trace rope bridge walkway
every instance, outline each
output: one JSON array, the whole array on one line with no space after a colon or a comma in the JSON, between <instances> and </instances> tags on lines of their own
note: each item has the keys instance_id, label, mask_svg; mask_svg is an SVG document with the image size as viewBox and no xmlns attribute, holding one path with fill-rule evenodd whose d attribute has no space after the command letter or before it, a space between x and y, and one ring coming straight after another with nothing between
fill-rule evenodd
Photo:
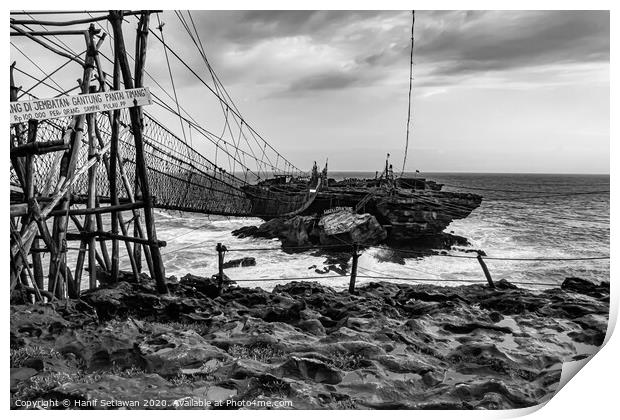
<instances>
[{"instance_id":1,"label":"rope bridge walkway","mask_svg":"<svg viewBox=\"0 0 620 420\"><path fill-rule=\"evenodd\" d=\"M293 214L306 209L316 195L316 188L301 189L297 191L272 188L250 184L246 167L244 180L218 166L169 130L151 116L145 113L143 133L145 159L155 208L219 215L272 217ZM123 111L121 117L118 152L121 170L117 174L117 185L126 184L127 188L119 190L117 197L122 202L132 201L130 193L136 182L135 144L131 133L128 112ZM60 164L64 150L34 156L34 184L43 186L40 195L45 196L53 192L54 182L59 176ZM37 126L37 143L43 147L62 141L63 133L70 122L68 118L45 120ZM110 184L105 165L97 165L96 195L102 201L110 201ZM101 148L110 143L111 133L110 120L106 114L97 114L95 133ZM76 203L83 202L88 194L88 177L80 176L70 189ZM80 168L87 164L89 157L88 148L81 148L76 167ZM14 191L20 191L18 178L15 169L11 166L11 181ZM27 128L20 136L27 136Z\"/></svg>"}]
</instances>

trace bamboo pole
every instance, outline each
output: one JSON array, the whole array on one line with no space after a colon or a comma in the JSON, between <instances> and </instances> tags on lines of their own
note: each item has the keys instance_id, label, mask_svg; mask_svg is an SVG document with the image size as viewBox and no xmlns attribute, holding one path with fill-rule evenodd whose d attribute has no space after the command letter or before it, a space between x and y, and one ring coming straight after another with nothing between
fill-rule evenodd
<instances>
[{"instance_id":1,"label":"bamboo pole","mask_svg":"<svg viewBox=\"0 0 620 420\"><path fill-rule=\"evenodd\" d=\"M30 155L25 158L26 176L26 189L25 189L29 210L34 204L35 195L34 174L34 157ZM43 274L43 268L41 259L41 255L37 253L38 254L32 254L32 259L33 269L32 273L33 279L33 284L36 289L42 288L44 283ZM28 136L28 143L33 145L36 141L38 126L38 121L34 120L29 121ZM32 218L31 213L22 218L22 227L25 229ZM33 241L33 246L38 247L39 245L39 241L36 237ZM36 295L40 298L40 294Z\"/></svg>"},{"instance_id":2,"label":"bamboo pole","mask_svg":"<svg viewBox=\"0 0 620 420\"><path fill-rule=\"evenodd\" d=\"M100 151L97 157L90 159L84 166L74 173L62 183L62 185L54 195L45 208L39 212L39 214L36 219L30 223L22 234L22 239L25 244L25 248L27 252L30 248L40 223L42 228L46 229L44 221L50 214L53 209L57 206L68 193L70 189L79 177L87 171L95 162L100 156L108 152L110 146L105 146ZM11 257L15 257L19 251L17 244L11 244Z\"/></svg>"},{"instance_id":3,"label":"bamboo pole","mask_svg":"<svg viewBox=\"0 0 620 420\"><path fill-rule=\"evenodd\" d=\"M17 247L17 252L11 255L11 268L10 272L11 282L11 293L17 282L18 278L23 283L27 282L27 274L22 270L25 265L28 273L30 272L28 266L28 251L23 248L21 235L13 236L12 234L11 239L12 248ZM30 190L30 186L32 183L32 171L28 174L28 169L24 159L11 156L11 162L22 188L26 196ZM14 70L16 62L13 62L10 67L10 100L15 102L19 88L15 86L14 75ZM14 125L15 135L11 140L11 146L12 148L14 139L16 148L21 145L23 141L22 124ZM22 218L23 232L27 232L27 218ZM26 240L31 247L32 241L28 238ZM11 220L11 227L13 230L13 220ZM30 160L30 168L33 164ZM35 282L33 277L33 283Z\"/></svg>"},{"instance_id":4,"label":"bamboo pole","mask_svg":"<svg viewBox=\"0 0 620 420\"><path fill-rule=\"evenodd\" d=\"M87 49L84 65L84 71L81 86L81 91L83 95L89 93L90 82L92 75L97 47L93 42L93 32L95 29L92 24L87 32L85 32L85 41ZM76 128L74 132L74 141L72 144L71 153L67 164L66 173L71 174L75 169L77 163L78 151L81 144L85 119L88 118L83 115L77 115ZM74 279L75 283L71 288L72 294L70 297L75 298L79 296L79 292L81 288L81 279L83 259L83 246L80 246ZM89 181L89 207L94 207L94 195L92 198L90 193L92 182L90 182L93 172L91 168L97 164L96 160L92 161L94 156L96 156L96 150L91 147L90 135L91 125L88 125L89 137L89 162L93 163L88 167ZM66 227L68 223L67 215L55 217L54 224L54 234L58 234L58 240L63 241L66 235ZM89 246L89 263L92 264L89 279L90 285L96 284L95 253L90 251ZM65 200L62 206L62 210L68 211L70 205L69 200ZM96 251L94 241L91 248ZM67 155L66 153L63 160Z\"/></svg>"},{"instance_id":5,"label":"bamboo pole","mask_svg":"<svg viewBox=\"0 0 620 420\"><path fill-rule=\"evenodd\" d=\"M41 142L29 142L28 144L17 146L11 148L10 153L12 158L21 157L28 157L33 155L37 155L55 152L68 149L69 145L63 144L65 143L61 140L57 141Z\"/></svg>"},{"instance_id":6,"label":"bamboo pole","mask_svg":"<svg viewBox=\"0 0 620 420\"><path fill-rule=\"evenodd\" d=\"M143 203L136 203L131 194L131 189L126 186L128 196L131 201L127 204L119 205L120 204L113 205L115 209L112 214L116 213L117 219L117 226L120 226L122 235L127 237L127 230L121 210L131 210L135 211L135 208L143 207ZM124 241L129 258L133 274L135 279L138 280L140 273L133 254L133 249L129 241ZM113 161L118 163L122 174L123 172L122 162L118 162L118 158L113 160L111 155L108 159L108 156L104 155L103 162L108 174L108 178L112 177L112 164ZM112 266L112 278L114 279L118 278L119 268L118 248L117 250L116 261L116 272L114 265L114 255L113 253ZM100 147L104 147L104 142L99 131L95 125L95 133L99 143ZM117 194L111 197L113 203L118 203L118 196ZM110 145L111 147L113 145L112 141Z\"/></svg>"},{"instance_id":7,"label":"bamboo pole","mask_svg":"<svg viewBox=\"0 0 620 420\"><path fill-rule=\"evenodd\" d=\"M70 216L71 219L76 227L77 230L81 232L85 232L85 228L76 216ZM90 231L88 235L77 234L79 241L84 241L83 237L96 237L97 235L95 231ZM103 259L95 247L95 258L98 263L103 267L105 263ZM72 233L67 233L66 241L73 240L77 235ZM84 247L83 243L81 246ZM96 272L96 266L95 269Z\"/></svg>"},{"instance_id":8,"label":"bamboo pole","mask_svg":"<svg viewBox=\"0 0 620 420\"><path fill-rule=\"evenodd\" d=\"M118 204L117 175L118 153L118 149L120 114L120 110L115 110L109 115L111 119L111 145L110 158L108 168L110 191L110 196L114 204ZM117 279L119 275L119 268L120 264L119 255L119 244L118 240L114 239L112 245L112 271L111 275L113 279ZM115 90L120 90L120 67L116 53L114 57L113 80L113 86ZM118 234L119 219L122 226L122 214L114 211L111 216L111 229L113 234ZM125 241L136 281L138 280L139 270L129 242ZM101 89L105 89L105 83L102 83ZM126 228L123 234L126 235Z\"/></svg>"},{"instance_id":9,"label":"bamboo pole","mask_svg":"<svg viewBox=\"0 0 620 420\"><path fill-rule=\"evenodd\" d=\"M136 170L139 181L143 200L145 204L144 211L147 236L151 243L150 248L153 265L153 270L151 274L155 279L158 291L162 293L167 293L167 287L165 279L165 272L159 248L156 244L157 238L153 212L153 205L147 175L146 163L144 157L144 148L142 134L142 112L141 107L133 107L129 109L136 151ZM124 39L121 26L122 13L112 11L110 15L115 41L115 46L121 72L124 80L125 88L130 89L134 87L125 48ZM140 39L140 49L135 55L137 62L135 76L135 87L142 87L142 77L145 60L149 18L149 12L141 14L137 35Z\"/></svg>"},{"instance_id":10,"label":"bamboo pole","mask_svg":"<svg viewBox=\"0 0 620 420\"><path fill-rule=\"evenodd\" d=\"M68 21L52 21L30 20L23 20L11 19L11 23L16 24L35 24L45 26L70 26L87 23L91 23L109 19L108 15L103 15L105 16L100 16L74 20ZM126 16L142 14L143 12L124 11L126 12L122 13Z\"/></svg>"},{"instance_id":11,"label":"bamboo pole","mask_svg":"<svg viewBox=\"0 0 620 420\"><path fill-rule=\"evenodd\" d=\"M97 284L96 273L97 275L95 253L96 255L96 243L94 235L88 242L89 279L89 289L97 288ZM88 170L88 194L87 209L96 209L96 193L97 171L98 163L96 163ZM96 155L97 149L95 141L94 128L94 115L91 113L86 116L87 123L88 145L89 158ZM87 231L94 231L94 214L85 214L85 227ZM91 36L90 43L93 41Z\"/></svg>"},{"instance_id":12,"label":"bamboo pole","mask_svg":"<svg viewBox=\"0 0 620 420\"><path fill-rule=\"evenodd\" d=\"M130 202L137 202L135 192L127 174L120 156L117 156L117 160L119 172L124 188ZM139 221L141 217L141 213L139 209L134 209L132 213L134 222L134 235L137 237L144 238L146 237ZM143 249L146 261L150 272L153 272L152 260L150 250L148 246L144 246ZM136 262L139 273L141 270L141 253L136 254L134 249L134 259ZM119 224L121 223L119 219Z\"/></svg>"},{"instance_id":13,"label":"bamboo pole","mask_svg":"<svg viewBox=\"0 0 620 420\"><path fill-rule=\"evenodd\" d=\"M105 263L105 267L106 271L111 272L111 262L106 243L105 241L100 241L99 243L101 254ZM95 213L95 215L97 230L101 232L104 231L104 226L102 218L101 213ZM95 197L95 201L96 209L100 208L100 204L98 199L99 198Z\"/></svg>"}]
</instances>

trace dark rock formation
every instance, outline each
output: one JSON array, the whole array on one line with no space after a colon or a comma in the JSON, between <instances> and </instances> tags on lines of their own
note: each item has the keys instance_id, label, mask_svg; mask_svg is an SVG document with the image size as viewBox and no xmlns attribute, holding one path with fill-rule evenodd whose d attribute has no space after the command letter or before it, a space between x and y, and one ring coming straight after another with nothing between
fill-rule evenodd
<instances>
[{"instance_id":1,"label":"dark rock formation","mask_svg":"<svg viewBox=\"0 0 620 420\"><path fill-rule=\"evenodd\" d=\"M308 216L295 216L291 218L277 218L271 219L258 227L253 226L245 227L233 231L232 234L239 237L245 237L250 236L255 237L272 239L277 238L281 240L283 247L301 247L313 245L308 234L316 221L314 217Z\"/></svg>"},{"instance_id":2,"label":"dark rock formation","mask_svg":"<svg viewBox=\"0 0 620 420\"><path fill-rule=\"evenodd\" d=\"M235 259L224 262L223 267L224 269L238 267L242 267L255 266L256 264L256 259L253 257L242 257L244 258Z\"/></svg>"},{"instance_id":3,"label":"dark rock formation","mask_svg":"<svg viewBox=\"0 0 620 420\"><path fill-rule=\"evenodd\" d=\"M565 279L561 286L562 289L567 291L579 293L598 298L603 297L609 297L610 290L610 286L609 282L603 282L598 285L590 281L583 279L574 277L570 277Z\"/></svg>"},{"instance_id":4,"label":"dark rock formation","mask_svg":"<svg viewBox=\"0 0 620 420\"><path fill-rule=\"evenodd\" d=\"M538 291L517 288L503 280L501 288L490 289L484 285L445 287L418 284L370 283L359 286L354 295L313 282L294 282L277 286L271 291L226 284L221 294L211 295L214 279L188 275L170 285L171 295L156 295L153 282L126 283L86 292L81 299L59 304L15 305L11 309L11 397L32 399L67 398L78 401L159 399L169 407L197 407L198 402L206 400L223 404L264 398L273 401L291 401L297 409L323 408L502 409L532 406L552 397L561 375L562 362L580 359L596 351L604 338L609 308L608 291L604 285L588 286L570 279L565 287ZM589 296L593 286L600 295Z\"/></svg>"},{"instance_id":5,"label":"dark rock formation","mask_svg":"<svg viewBox=\"0 0 620 420\"><path fill-rule=\"evenodd\" d=\"M274 218L257 227L251 226L243 227L232 232L234 236L243 237L249 236L272 239L277 238L281 240L283 248L299 248L310 247L314 245L342 245L344 249L354 242L369 244L377 244L383 242L388 235L385 230L372 215L366 214L359 215L345 210L325 215L321 217L313 216L296 216L292 218Z\"/></svg>"},{"instance_id":6,"label":"dark rock formation","mask_svg":"<svg viewBox=\"0 0 620 420\"><path fill-rule=\"evenodd\" d=\"M395 243L411 243L415 244L421 241L420 245L434 236L440 234L453 220L465 218L476 208L480 205L482 199L479 195L466 193L456 193L437 191L421 191L419 192L401 192L395 196L381 197L377 198L376 203L377 219L391 225L389 240Z\"/></svg>"}]
</instances>

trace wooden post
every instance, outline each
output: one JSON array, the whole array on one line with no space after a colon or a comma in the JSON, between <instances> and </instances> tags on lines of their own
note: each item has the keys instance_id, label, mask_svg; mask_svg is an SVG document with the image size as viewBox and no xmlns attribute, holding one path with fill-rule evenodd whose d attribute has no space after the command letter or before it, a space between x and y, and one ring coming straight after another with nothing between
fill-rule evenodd
<instances>
[{"instance_id":1,"label":"wooden post","mask_svg":"<svg viewBox=\"0 0 620 420\"><path fill-rule=\"evenodd\" d=\"M31 209L34 204L35 192L36 191L34 183L34 156L30 154L26 156L25 166L26 172L26 184L25 189L26 197L28 202L29 214L22 218L22 225L24 228L28 225L32 218L32 213ZM33 282L36 283L35 287L37 290L44 287L43 268L41 254L37 253L32 254L33 271ZM28 124L28 144L34 144L36 141L38 126L38 120L30 120ZM36 248L40 246L39 239L35 238L32 245Z\"/></svg>"},{"instance_id":2,"label":"wooden post","mask_svg":"<svg viewBox=\"0 0 620 420\"><path fill-rule=\"evenodd\" d=\"M224 274L223 268L224 260L224 256L227 249L222 243L218 243L216 247L216 251L218 252L218 290L220 294L223 288Z\"/></svg>"},{"instance_id":3,"label":"wooden post","mask_svg":"<svg viewBox=\"0 0 620 420\"><path fill-rule=\"evenodd\" d=\"M11 278L11 291L13 290L22 271L24 265L28 265L27 257L28 251L24 252L24 248L20 247L19 253L11 254L11 268L10 272ZM28 188L28 183L25 166L23 159L15 157L11 155L11 162L16 174L25 193ZM15 136L11 135L10 144L11 148L22 144L22 124L17 124L14 126ZM16 101L19 88L15 86L13 73L16 62L13 62L10 67L10 101ZM15 245L19 246L19 244L16 239L12 237L11 248ZM19 238L20 243L23 240Z\"/></svg>"},{"instance_id":4,"label":"wooden post","mask_svg":"<svg viewBox=\"0 0 620 420\"><path fill-rule=\"evenodd\" d=\"M111 114L111 144L109 165L108 169L110 190L110 194L113 206L118 204L117 175L118 151L119 130L120 120L120 110L114 110ZM113 240L112 245L112 258L111 277L115 282L119 275L119 244L118 240ZM116 91L120 89L120 68L116 52L114 58L113 83L113 87ZM118 234L119 218L122 214L115 211L111 216L111 229L113 234ZM133 254L129 257L134 271L135 280L138 281L139 272L138 267ZM127 242L127 251L131 254L133 252ZM105 84L103 84L101 89L105 88Z\"/></svg>"},{"instance_id":5,"label":"wooden post","mask_svg":"<svg viewBox=\"0 0 620 420\"><path fill-rule=\"evenodd\" d=\"M99 241L99 243L101 254L105 263L105 267L106 271L111 272L111 262L106 243L105 241ZM101 213L95 213L97 231L105 231L104 227L103 220ZM101 208L100 203L98 197L95 197L95 204L97 208Z\"/></svg>"},{"instance_id":6,"label":"wooden post","mask_svg":"<svg viewBox=\"0 0 620 420\"><path fill-rule=\"evenodd\" d=\"M133 274L136 281L138 281L140 272L136 263L134 256L133 249L129 241L124 241L125 243ZM112 204L113 210L112 214L116 213L117 217L117 229L119 225L123 236L127 236L127 230L121 210L122 205L118 204ZM113 247L112 267L111 276L114 280L118 278L119 270L119 262L118 247L116 250L116 262L115 264L114 249ZM117 172L112 172L112 156L108 157L104 155L103 161L109 178L112 178L112 174ZM100 147L104 147L104 142L98 129L95 125L95 133L99 143ZM126 186L127 193L130 203L135 205L131 189ZM118 198L114 195L111 203L118 203ZM119 165L121 175L124 175L122 165ZM113 224L112 233L118 235L118 231L114 232L114 226ZM117 155L117 159L113 159L117 163L119 163ZM143 238L143 234L138 237ZM133 211L136 209L132 207Z\"/></svg>"},{"instance_id":7,"label":"wooden post","mask_svg":"<svg viewBox=\"0 0 620 420\"><path fill-rule=\"evenodd\" d=\"M494 289L496 287L495 286L490 273L486 264L483 260L482 255L478 252L477 259L478 261L481 266L488 283L490 288Z\"/></svg>"},{"instance_id":8,"label":"wooden post","mask_svg":"<svg viewBox=\"0 0 620 420\"><path fill-rule=\"evenodd\" d=\"M158 291L163 294L168 292L165 276L165 271L159 248L156 244L157 238L153 210L153 202L149 186L142 133L143 124L142 111L141 107L136 106L129 109L132 129L136 151L136 174L140 184L140 190L142 194L142 200L145 204L144 214L147 236L151 245L149 245L153 264L153 270L151 274L155 279ZM129 67L121 25L122 19L122 12L116 11L110 11L110 18L114 35L115 49L126 90L134 87L134 81ZM142 76L146 51L146 44L148 32L149 12L143 12L140 18L137 35L140 40L137 44L139 48L135 55L136 59L135 87L142 87Z\"/></svg>"},{"instance_id":9,"label":"wooden post","mask_svg":"<svg viewBox=\"0 0 620 420\"><path fill-rule=\"evenodd\" d=\"M349 288L349 293L353 295L355 288L356 277L357 273L358 259L360 255L358 253L358 249L359 247L357 243L353 243L352 248L352 263Z\"/></svg>"},{"instance_id":10,"label":"wooden post","mask_svg":"<svg viewBox=\"0 0 620 420\"><path fill-rule=\"evenodd\" d=\"M69 288L71 298L77 298L81 289L81 278L85 255L88 250L89 272L89 287L92 288L96 287L96 255L95 240L90 243L82 242L78 254L75 272L75 285ZM86 37L87 50L84 71L84 76L81 82L81 90L82 94L90 93L90 81L95 61L96 51L96 47L93 42L93 35L90 31ZM88 153L90 160L96 152L92 138L92 114L88 114L87 116L79 115L76 130L80 142L74 142L72 149L80 146L85 119L87 119L88 141L89 150ZM88 197L87 208L94 208L94 177L96 171L92 172L92 167L89 167L88 174ZM64 223L64 228L65 232L62 236L62 240L66 235L66 227L68 224L68 216L57 216L55 220L55 235L57 230L56 222L61 219ZM91 216L85 215L85 229L93 229ZM68 199L63 205L63 210L68 210L69 204ZM91 31L95 28L91 26Z\"/></svg>"},{"instance_id":11,"label":"wooden post","mask_svg":"<svg viewBox=\"0 0 620 420\"><path fill-rule=\"evenodd\" d=\"M96 253L96 241L93 235L88 241L89 280L89 289L93 289L97 287L97 264L95 255ZM88 192L87 209L93 209L96 207L96 193L97 171L98 164L96 162L88 171ZM94 132L94 115L91 113L86 115L87 125L88 149L88 155L89 159L96 155L97 151ZM85 217L85 230L94 232L95 228L94 216L88 213Z\"/></svg>"},{"instance_id":12,"label":"wooden post","mask_svg":"<svg viewBox=\"0 0 620 420\"><path fill-rule=\"evenodd\" d=\"M73 118L73 122L68 131L71 147L63 156L61 163L60 175L57 189L61 187L64 183L65 179L71 178L75 170L83 135L85 116L81 114ZM96 51L96 47L93 42L93 32L95 29L92 24L88 32L85 36L85 40L87 45L87 49L81 86L81 93L85 94L89 93L90 80L93 72ZM60 267L60 253L56 256L55 261L50 261L50 274L48 282L48 290L52 292L56 289L56 295L61 298L64 294L62 283L56 286L56 281ZM54 220L54 228L53 233L59 249L62 250L68 224L68 217L66 216L56 216ZM78 297L80 286L80 281L81 271L80 267L76 267L75 276L75 284L70 287L71 294L70 297L74 298ZM62 199L61 209L67 211L70 206L70 195L67 191L67 197Z\"/></svg>"}]
</instances>

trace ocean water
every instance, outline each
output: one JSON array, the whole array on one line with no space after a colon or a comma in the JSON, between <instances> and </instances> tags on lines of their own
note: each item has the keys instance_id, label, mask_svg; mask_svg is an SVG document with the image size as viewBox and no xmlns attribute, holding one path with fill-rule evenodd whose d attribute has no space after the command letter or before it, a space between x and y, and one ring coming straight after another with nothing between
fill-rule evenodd
<instances>
[{"instance_id":1,"label":"ocean water","mask_svg":"<svg viewBox=\"0 0 620 420\"><path fill-rule=\"evenodd\" d=\"M425 178L446 184L444 191L474 192L483 196L483 204L466 219L455 221L445 230L469 238L472 249L483 249L489 257L512 258L574 258L608 256L610 239L610 181L608 175L477 174L426 173ZM229 248L225 259L255 257L258 265L225 270L228 276L247 286L258 286L269 289L292 278L320 277L317 281L338 288L348 287L348 277L332 278L337 273L317 274L312 266L323 267L325 258L312 251L288 254L280 250L234 251L242 249L279 247L280 241L250 238L240 239L232 236L231 231L243 226L261 224L261 219L219 217L176 212L156 211L158 236L169 244L162 252L167 275L182 276L189 273L208 277L217 271L216 243L221 242ZM476 259L449 258L438 256L411 258L393 262L389 251L382 249L366 249L359 260L359 276L407 278L401 282L420 280L440 284L453 284L465 281L486 281ZM562 261L510 261L486 260L493 278L525 283L528 288L544 287L540 283L559 284L569 275L597 281L609 281L610 260ZM346 177L374 177L374 172L332 172L329 176L338 179ZM358 284L376 280L359 278ZM458 255L473 255L454 251Z\"/></svg>"}]
</instances>

